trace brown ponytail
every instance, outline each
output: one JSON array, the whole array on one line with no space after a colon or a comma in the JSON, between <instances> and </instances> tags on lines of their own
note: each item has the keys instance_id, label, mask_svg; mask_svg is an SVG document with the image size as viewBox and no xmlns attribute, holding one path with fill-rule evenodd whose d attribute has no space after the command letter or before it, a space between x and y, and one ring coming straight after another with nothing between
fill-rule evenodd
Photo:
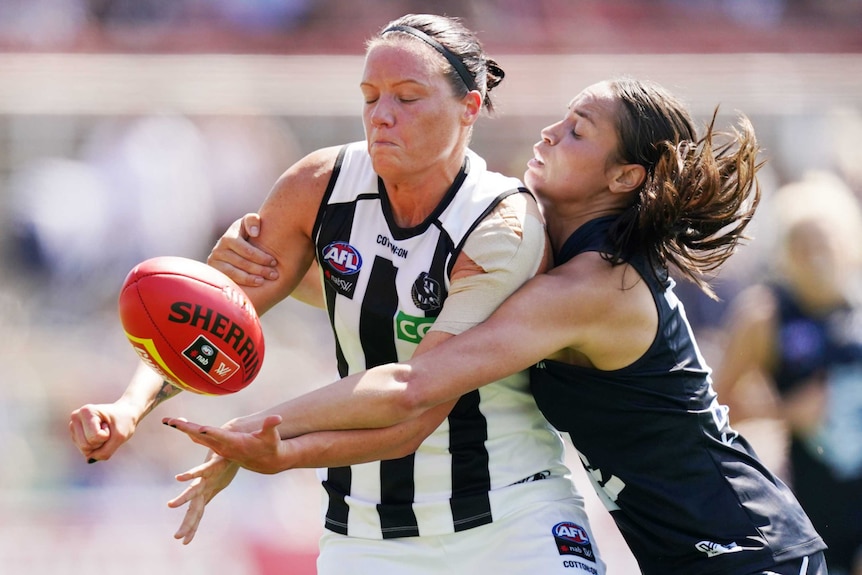
<instances>
[{"instance_id":1,"label":"brown ponytail","mask_svg":"<svg viewBox=\"0 0 862 575\"><path fill-rule=\"evenodd\" d=\"M742 234L753 216L762 194L755 174L763 164L757 160L759 149L751 122L743 115L731 132L715 132L717 107L703 137L697 139L688 114L678 101L658 86L630 80L614 82L623 104L620 122L621 156L625 162L639 163L647 168L647 178L628 209L619 218L611 231L615 249L609 260L617 264L635 252L643 253L657 266L676 269L683 277L692 281L712 298L717 297L707 282L742 241L748 238Z\"/></svg>"}]
</instances>

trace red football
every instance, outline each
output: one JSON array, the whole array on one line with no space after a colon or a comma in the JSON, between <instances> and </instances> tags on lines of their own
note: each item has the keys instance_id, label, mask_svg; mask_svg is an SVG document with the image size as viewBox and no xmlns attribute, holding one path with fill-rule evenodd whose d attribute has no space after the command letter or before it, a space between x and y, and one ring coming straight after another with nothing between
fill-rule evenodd
<instances>
[{"instance_id":1,"label":"red football","mask_svg":"<svg viewBox=\"0 0 862 575\"><path fill-rule=\"evenodd\" d=\"M223 273L199 261L180 257L165 256L149 259L135 266L126 277L119 296L119 314L123 328L131 344L142 360L167 381L185 390L207 395L222 395L236 392L248 386L259 373L264 357L264 339L258 315L242 289Z\"/></svg>"}]
</instances>

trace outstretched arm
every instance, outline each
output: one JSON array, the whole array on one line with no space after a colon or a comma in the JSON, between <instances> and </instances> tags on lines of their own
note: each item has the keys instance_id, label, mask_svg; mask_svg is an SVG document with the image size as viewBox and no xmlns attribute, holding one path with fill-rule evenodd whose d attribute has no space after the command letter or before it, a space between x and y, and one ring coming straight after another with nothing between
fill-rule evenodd
<instances>
[{"instance_id":1,"label":"outstretched arm","mask_svg":"<svg viewBox=\"0 0 862 575\"><path fill-rule=\"evenodd\" d=\"M277 259L277 279L245 290L260 315L295 290L306 274L314 255L310 232L337 153L335 147L313 153L296 163L277 182L261 209L261 216L274 223L261 229L257 240L260 247ZM89 462L109 459L119 447L131 438L140 422L158 405L178 393L177 389L164 382L142 363L119 399L109 404L87 404L71 413L69 427L72 441Z\"/></svg>"},{"instance_id":2,"label":"outstretched arm","mask_svg":"<svg viewBox=\"0 0 862 575\"><path fill-rule=\"evenodd\" d=\"M505 301L487 320L459 335L447 338L415 355L410 361L383 365L353 375L267 410L228 423L226 428L232 431L254 432L260 429L266 416L279 415L282 421L278 429L281 438L288 439L325 430L335 431L391 427L417 418L433 407L524 369L562 350L571 358L600 369L618 369L636 360L648 347L654 338L657 315L652 297L634 271L623 266L612 267L597 254L586 254L550 272L536 276Z\"/></svg>"},{"instance_id":3,"label":"outstretched arm","mask_svg":"<svg viewBox=\"0 0 862 575\"><path fill-rule=\"evenodd\" d=\"M178 508L188 505L184 518L174 537L188 545L196 534L207 504L232 481L241 466L260 473L271 474L293 468L336 467L377 460L397 459L414 452L424 438L431 433L448 414L453 404L447 403L434 408L415 420L391 428L313 433L290 440L282 440L277 428L282 417L275 415L264 418L261 429L249 433L237 432L215 427L202 426L180 419L166 420L165 423L186 432L193 441L210 448L211 452L204 463L176 476L177 481L188 483L182 493L167 503L170 508Z\"/></svg>"}]
</instances>

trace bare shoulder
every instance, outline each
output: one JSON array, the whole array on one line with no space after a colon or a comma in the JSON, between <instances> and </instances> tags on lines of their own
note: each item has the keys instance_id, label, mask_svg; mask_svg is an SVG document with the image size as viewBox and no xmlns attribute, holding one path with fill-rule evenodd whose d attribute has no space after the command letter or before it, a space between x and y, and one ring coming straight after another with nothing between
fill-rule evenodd
<instances>
[{"instance_id":1,"label":"bare shoulder","mask_svg":"<svg viewBox=\"0 0 862 575\"><path fill-rule=\"evenodd\" d=\"M281 221L285 218L302 220L304 229L309 234L332 173L340 147L329 147L317 150L307 155L288 168L277 180L260 210L262 221Z\"/></svg>"},{"instance_id":2,"label":"bare shoulder","mask_svg":"<svg viewBox=\"0 0 862 575\"><path fill-rule=\"evenodd\" d=\"M541 275L530 282L531 297L545 313L573 326L586 326L601 322L620 305L626 302L625 296L631 294L631 289L623 289L627 283L629 288L637 284L635 271L627 266L613 266L594 251L581 254ZM629 276L623 272L622 267L628 268Z\"/></svg>"},{"instance_id":3,"label":"bare shoulder","mask_svg":"<svg viewBox=\"0 0 862 575\"><path fill-rule=\"evenodd\" d=\"M273 192L296 189L297 190L322 188L324 191L335 166L335 161L341 148L339 145L313 151L288 168L281 176L275 184Z\"/></svg>"},{"instance_id":4,"label":"bare shoulder","mask_svg":"<svg viewBox=\"0 0 862 575\"><path fill-rule=\"evenodd\" d=\"M619 283L623 276L627 276L626 285L630 287L641 277L629 266L625 265L615 266L605 259L600 252L589 251L578 254L570 260L554 268L548 275L559 276L572 284L573 289L583 290L587 293L594 291L597 296L606 289L611 282ZM621 272L625 270L631 271L628 275Z\"/></svg>"},{"instance_id":5,"label":"bare shoulder","mask_svg":"<svg viewBox=\"0 0 862 575\"><path fill-rule=\"evenodd\" d=\"M554 315L570 326L570 348L588 358L591 365L600 369L617 369L632 363L646 351L654 339L658 323L658 312L652 293L647 284L634 268L626 264L613 265L596 252L584 252L546 274L548 281L541 296L553 307Z\"/></svg>"}]
</instances>

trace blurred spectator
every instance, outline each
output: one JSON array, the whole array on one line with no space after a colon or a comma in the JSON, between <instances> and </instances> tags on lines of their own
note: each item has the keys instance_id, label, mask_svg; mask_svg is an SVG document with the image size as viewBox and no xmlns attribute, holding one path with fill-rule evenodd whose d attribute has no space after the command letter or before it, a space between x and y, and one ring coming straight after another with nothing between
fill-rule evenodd
<instances>
[{"instance_id":1,"label":"blurred spectator","mask_svg":"<svg viewBox=\"0 0 862 575\"><path fill-rule=\"evenodd\" d=\"M0 38L27 48L34 48L48 49L59 46L65 46L74 41L88 22L88 11L85 0L2 0L0 4Z\"/></svg>"},{"instance_id":2,"label":"blurred spectator","mask_svg":"<svg viewBox=\"0 0 862 575\"><path fill-rule=\"evenodd\" d=\"M110 192L105 181L94 167L78 160L59 158L47 158L33 162L12 174L9 183L13 242L18 267L15 273L19 276L27 275L36 280L29 295L36 300L39 295L46 296L40 306L45 318L64 309L72 314L86 314L92 311L91 302L97 298L93 290L98 290L105 284L92 281L103 273L116 249L106 249L112 241L109 231L112 216Z\"/></svg>"},{"instance_id":3,"label":"blurred spectator","mask_svg":"<svg viewBox=\"0 0 862 575\"><path fill-rule=\"evenodd\" d=\"M789 435L786 478L829 547L826 560L833 575L862 575L862 288L862 212L856 198L842 180L827 173L809 173L801 180L779 189L768 206L774 219L777 240L773 254L774 268L767 280L740 293L732 305L723 361L716 370L716 387L723 402L729 405L733 424L749 418L776 418L784 424Z\"/></svg>"},{"instance_id":4,"label":"blurred spectator","mask_svg":"<svg viewBox=\"0 0 862 575\"><path fill-rule=\"evenodd\" d=\"M302 25L315 4L317 0L213 0L201 2L222 20L232 26L251 32L266 30L288 31Z\"/></svg>"},{"instance_id":5,"label":"blurred spectator","mask_svg":"<svg viewBox=\"0 0 862 575\"><path fill-rule=\"evenodd\" d=\"M186 117L169 114L155 114L116 123L103 123L88 139L82 153L83 158L102 173L111 191L112 221L115 237L124 239L111 245L113 250L122 251L129 268L142 259L166 254L201 259L210 251L215 210L210 175L212 168L208 155L208 148L198 126Z\"/></svg>"},{"instance_id":6,"label":"blurred spectator","mask_svg":"<svg viewBox=\"0 0 862 575\"><path fill-rule=\"evenodd\" d=\"M187 7L191 3L187 0L88 0L89 9L94 17L102 23L151 24L178 24L187 12Z\"/></svg>"},{"instance_id":7,"label":"blurred spectator","mask_svg":"<svg viewBox=\"0 0 862 575\"><path fill-rule=\"evenodd\" d=\"M270 116L258 115L243 116L217 116L198 119L196 123L206 143L208 170L214 205L214 226L208 239L213 243L240 214L256 211L263 202L273 183L287 168L303 156L303 152L289 123Z\"/></svg>"},{"instance_id":8,"label":"blurred spectator","mask_svg":"<svg viewBox=\"0 0 862 575\"><path fill-rule=\"evenodd\" d=\"M211 247L217 213L221 211L213 191L219 182L228 181L238 199L223 199L233 218L242 204L247 212L256 209L266 192L257 179L272 176L272 156L263 150L255 162L248 161L244 171L223 159L223 152L210 147L196 124L180 115L157 115L97 123L92 131L87 133L78 158L47 158L36 160L13 172L9 181L12 240L19 275L29 275L34 282L30 295L34 304L38 297L44 317L77 319L114 302L125 273L141 260L160 255L173 255L203 259ZM237 143L247 142L251 149L239 157L248 159L258 145L256 134L234 133ZM251 188L236 185L242 177Z\"/></svg>"}]
</instances>

